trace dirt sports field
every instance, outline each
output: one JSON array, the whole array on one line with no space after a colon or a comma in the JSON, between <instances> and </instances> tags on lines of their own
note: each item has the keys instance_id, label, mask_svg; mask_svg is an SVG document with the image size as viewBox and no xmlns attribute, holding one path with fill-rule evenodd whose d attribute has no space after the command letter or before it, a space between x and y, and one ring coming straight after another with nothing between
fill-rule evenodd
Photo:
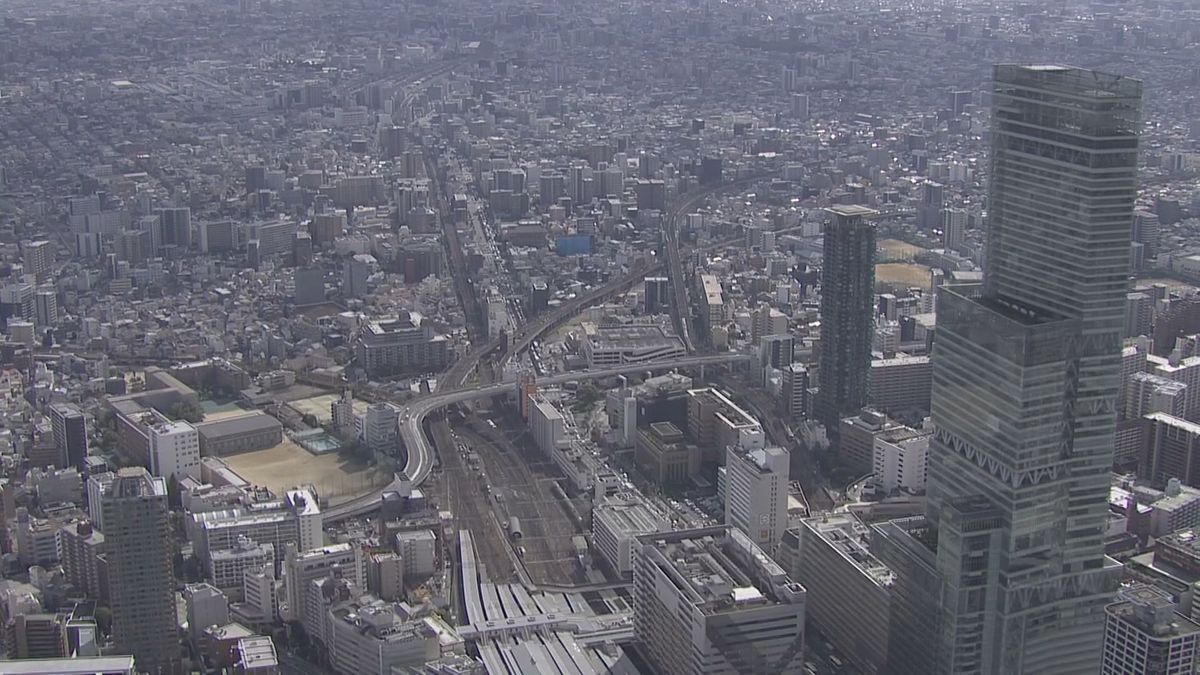
<instances>
[{"instance_id":1,"label":"dirt sports field","mask_svg":"<svg viewBox=\"0 0 1200 675\"><path fill-rule=\"evenodd\" d=\"M876 265L876 285L897 285L905 288L912 287L919 287L928 291L930 285L930 270L927 266L909 263L884 263Z\"/></svg>"},{"instance_id":2,"label":"dirt sports field","mask_svg":"<svg viewBox=\"0 0 1200 675\"><path fill-rule=\"evenodd\" d=\"M881 253L879 260L894 261L912 261L916 256L924 251L922 248L899 240L891 239L883 239L876 244Z\"/></svg>"},{"instance_id":3,"label":"dirt sports field","mask_svg":"<svg viewBox=\"0 0 1200 675\"><path fill-rule=\"evenodd\" d=\"M334 452L316 456L286 438L281 444L269 449L223 457L231 468L253 484L265 486L277 493L297 485L310 484L315 486L324 505L335 505L388 483L392 477L356 461L348 461Z\"/></svg>"}]
</instances>

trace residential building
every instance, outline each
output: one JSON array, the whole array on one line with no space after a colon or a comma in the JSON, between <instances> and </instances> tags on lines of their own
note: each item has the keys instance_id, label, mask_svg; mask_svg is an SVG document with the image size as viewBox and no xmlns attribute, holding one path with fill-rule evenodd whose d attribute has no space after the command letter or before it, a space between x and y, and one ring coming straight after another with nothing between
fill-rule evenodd
<instances>
[{"instance_id":1,"label":"residential building","mask_svg":"<svg viewBox=\"0 0 1200 675\"><path fill-rule=\"evenodd\" d=\"M109 591L112 614L113 637L119 650L131 653L142 670L168 674L181 672L181 658L176 631L172 539L165 478L151 476L144 468L122 468L101 496L107 550Z\"/></svg>"},{"instance_id":2,"label":"residential building","mask_svg":"<svg viewBox=\"0 0 1200 675\"><path fill-rule=\"evenodd\" d=\"M50 406L50 415L53 438L60 454L65 458L65 465L75 467L83 471L85 461L88 455L88 444L86 419L82 412L76 406L64 403L55 403Z\"/></svg>"},{"instance_id":3,"label":"residential building","mask_svg":"<svg viewBox=\"0 0 1200 675\"><path fill-rule=\"evenodd\" d=\"M868 375L868 389L867 400L872 407L892 415L915 412L925 413L929 411L932 382L932 364L929 356L900 355L889 358L872 359Z\"/></svg>"},{"instance_id":4,"label":"residential building","mask_svg":"<svg viewBox=\"0 0 1200 675\"><path fill-rule=\"evenodd\" d=\"M370 376L389 375L407 371L439 371L445 368L452 359L448 341L445 336L435 334L429 324L423 322L417 323L410 315L398 319L370 321L365 325L356 345L356 351L360 365Z\"/></svg>"},{"instance_id":5,"label":"residential building","mask_svg":"<svg viewBox=\"0 0 1200 675\"><path fill-rule=\"evenodd\" d=\"M870 221L875 212L862 206L843 205L830 208L825 228L821 283L820 329L821 333L816 415L831 436L837 438L840 417L860 410L867 402L867 376L870 365L875 273L875 225Z\"/></svg>"}]
</instances>

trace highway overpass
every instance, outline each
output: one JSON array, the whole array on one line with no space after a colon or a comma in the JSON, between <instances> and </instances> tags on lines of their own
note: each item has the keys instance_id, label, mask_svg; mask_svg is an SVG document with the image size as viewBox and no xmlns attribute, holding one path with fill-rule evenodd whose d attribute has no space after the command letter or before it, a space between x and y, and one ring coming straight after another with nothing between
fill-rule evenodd
<instances>
[{"instance_id":1,"label":"highway overpass","mask_svg":"<svg viewBox=\"0 0 1200 675\"><path fill-rule=\"evenodd\" d=\"M434 467L434 451L423 430L423 422L428 415L435 411L452 405L491 397L515 391L514 383L498 383L436 393L406 403L399 411L399 432L408 456L404 473L415 487L425 481ZM623 374L689 368L749 361L751 357L745 354L722 354L706 356L694 356L653 363L632 365L562 374L538 379L538 385L546 386L608 378ZM382 489L325 510L324 517L326 522L334 522L370 513L379 507L379 499L383 492L397 488L396 480Z\"/></svg>"}]
</instances>

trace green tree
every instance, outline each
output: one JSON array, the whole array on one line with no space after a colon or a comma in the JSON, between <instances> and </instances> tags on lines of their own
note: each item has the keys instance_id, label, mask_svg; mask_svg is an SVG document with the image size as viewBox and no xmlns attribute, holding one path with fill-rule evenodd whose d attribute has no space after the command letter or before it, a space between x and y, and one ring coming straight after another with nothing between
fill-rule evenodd
<instances>
[{"instance_id":1,"label":"green tree","mask_svg":"<svg viewBox=\"0 0 1200 675\"><path fill-rule=\"evenodd\" d=\"M171 416L175 419L182 419L190 423L198 423L204 420L204 414L203 410L198 403L189 399L175 404L170 409Z\"/></svg>"}]
</instances>

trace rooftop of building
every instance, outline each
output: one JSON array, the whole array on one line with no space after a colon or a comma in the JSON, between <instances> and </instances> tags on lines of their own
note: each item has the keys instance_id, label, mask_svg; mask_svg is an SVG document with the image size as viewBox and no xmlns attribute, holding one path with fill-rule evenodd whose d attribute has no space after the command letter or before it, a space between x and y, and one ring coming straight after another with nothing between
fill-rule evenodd
<instances>
[{"instance_id":1,"label":"rooftop of building","mask_svg":"<svg viewBox=\"0 0 1200 675\"><path fill-rule=\"evenodd\" d=\"M789 579L783 569L741 531L728 526L648 534L637 537L643 550L690 602L706 615L740 611L752 607L794 603L804 592L803 587Z\"/></svg>"},{"instance_id":2,"label":"rooftop of building","mask_svg":"<svg viewBox=\"0 0 1200 675\"><path fill-rule=\"evenodd\" d=\"M869 528L850 513L832 513L826 515L804 519L802 524L823 540L877 585L882 586L889 586L894 583L896 577L894 572L875 557L869 550Z\"/></svg>"},{"instance_id":3,"label":"rooftop of building","mask_svg":"<svg viewBox=\"0 0 1200 675\"><path fill-rule=\"evenodd\" d=\"M712 305L723 304L723 292L721 282L718 276L711 274L704 274L700 276L707 304Z\"/></svg>"},{"instance_id":4,"label":"rooftop of building","mask_svg":"<svg viewBox=\"0 0 1200 675\"><path fill-rule=\"evenodd\" d=\"M652 506L638 493L625 492L610 496L596 506L594 516L599 517L602 513L604 519L613 529L623 532L653 532L664 528L670 520Z\"/></svg>"},{"instance_id":5,"label":"rooftop of building","mask_svg":"<svg viewBox=\"0 0 1200 675\"><path fill-rule=\"evenodd\" d=\"M1154 586L1141 584L1121 589L1118 594L1119 601L1106 606L1106 611L1109 615L1135 626L1141 631L1154 639L1167 640L1200 633L1200 625L1176 612L1177 605L1166 592Z\"/></svg>"},{"instance_id":6,"label":"rooftop of building","mask_svg":"<svg viewBox=\"0 0 1200 675\"><path fill-rule=\"evenodd\" d=\"M253 412L245 415L241 415L198 424L194 428L206 439L212 439L227 436L276 430L282 428L281 423L275 418L263 412Z\"/></svg>"},{"instance_id":7,"label":"rooftop of building","mask_svg":"<svg viewBox=\"0 0 1200 675\"><path fill-rule=\"evenodd\" d=\"M253 671L253 669L266 668L278 666L278 657L273 642L269 637L261 636L253 636L239 640L237 648L240 667L248 671Z\"/></svg>"},{"instance_id":8,"label":"rooftop of building","mask_svg":"<svg viewBox=\"0 0 1200 675\"><path fill-rule=\"evenodd\" d=\"M734 427L757 427L761 425L755 417L732 402L727 396L717 389L709 388L702 389L692 389L688 391L689 396L699 399L702 404L716 406L716 414L721 415L728 419Z\"/></svg>"},{"instance_id":9,"label":"rooftop of building","mask_svg":"<svg viewBox=\"0 0 1200 675\"><path fill-rule=\"evenodd\" d=\"M134 656L99 656L93 657L38 659L26 659L10 661L0 661L0 675L91 675L115 673L134 673Z\"/></svg>"},{"instance_id":10,"label":"rooftop of building","mask_svg":"<svg viewBox=\"0 0 1200 675\"><path fill-rule=\"evenodd\" d=\"M826 211L837 216L845 218L869 218L873 216L877 213L874 209L858 205L846 204L841 205L835 205L827 208Z\"/></svg>"},{"instance_id":11,"label":"rooftop of building","mask_svg":"<svg viewBox=\"0 0 1200 675\"><path fill-rule=\"evenodd\" d=\"M593 349L609 350L632 349L644 350L649 349L676 347L683 350L683 343L680 338L664 330L662 326L651 324L623 325L619 326L600 326L586 322L583 327L585 334Z\"/></svg>"}]
</instances>

